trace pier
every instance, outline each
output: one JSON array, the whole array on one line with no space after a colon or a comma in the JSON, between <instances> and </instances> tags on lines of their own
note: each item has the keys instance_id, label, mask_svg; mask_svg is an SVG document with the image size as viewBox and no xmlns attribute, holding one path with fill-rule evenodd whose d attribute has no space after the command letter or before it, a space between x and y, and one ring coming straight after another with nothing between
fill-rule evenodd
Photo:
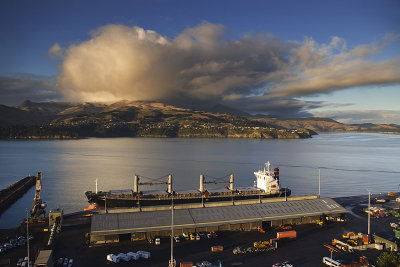
<instances>
[{"instance_id":1,"label":"pier","mask_svg":"<svg viewBox=\"0 0 400 267\"><path fill-rule=\"evenodd\" d=\"M332 199L328 198L305 198L302 199L296 198L290 201L271 201L260 203L206 207L187 207L175 210L174 228L176 234L199 232L224 231L233 231L237 230L250 231L266 227L274 227L287 224L305 224L316 223L320 220L321 216L326 216L339 217L347 213L346 209ZM158 236L168 236L170 232L171 222L171 210L155 210L153 211L94 214L92 217L90 237L91 244L97 244L119 242L120 238L128 235L132 241L137 240L144 240Z\"/></svg>"},{"instance_id":2,"label":"pier","mask_svg":"<svg viewBox=\"0 0 400 267\"><path fill-rule=\"evenodd\" d=\"M8 186L8 187L0 191L0 214L1 214L6 210L17 200L27 192L31 187L35 185L36 180L37 176L28 176L26 177L21 179Z\"/></svg>"}]
</instances>

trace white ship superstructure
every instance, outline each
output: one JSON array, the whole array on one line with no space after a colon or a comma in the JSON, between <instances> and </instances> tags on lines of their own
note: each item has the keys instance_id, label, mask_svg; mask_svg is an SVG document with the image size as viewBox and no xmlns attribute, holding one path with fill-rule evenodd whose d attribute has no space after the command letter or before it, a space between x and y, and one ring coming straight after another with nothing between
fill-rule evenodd
<instances>
[{"instance_id":1,"label":"white ship superstructure","mask_svg":"<svg viewBox=\"0 0 400 267\"><path fill-rule=\"evenodd\" d=\"M254 173L257 179L255 182L255 187L264 191L265 192L271 192L269 193L277 192L280 190L279 179L279 169L275 168L274 172L270 171L270 162L268 161L265 165L264 169Z\"/></svg>"}]
</instances>

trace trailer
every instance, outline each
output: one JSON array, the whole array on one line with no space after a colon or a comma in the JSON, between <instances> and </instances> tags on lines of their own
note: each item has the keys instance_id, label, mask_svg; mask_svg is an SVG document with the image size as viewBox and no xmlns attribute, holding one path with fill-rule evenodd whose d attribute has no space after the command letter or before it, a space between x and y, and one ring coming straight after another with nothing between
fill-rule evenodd
<instances>
[{"instance_id":1,"label":"trailer","mask_svg":"<svg viewBox=\"0 0 400 267\"><path fill-rule=\"evenodd\" d=\"M297 237L297 232L294 230L290 230L292 231L277 232L277 238L276 238L277 240L288 239L296 239Z\"/></svg>"}]
</instances>

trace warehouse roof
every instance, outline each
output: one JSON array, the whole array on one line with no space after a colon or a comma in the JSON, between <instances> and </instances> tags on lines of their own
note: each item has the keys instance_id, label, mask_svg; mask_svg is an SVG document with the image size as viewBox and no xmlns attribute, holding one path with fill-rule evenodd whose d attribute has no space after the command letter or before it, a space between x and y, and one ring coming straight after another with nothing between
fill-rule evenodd
<instances>
[{"instance_id":1,"label":"warehouse roof","mask_svg":"<svg viewBox=\"0 0 400 267\"><path fill-rule=\"evenodd\" d=\"M330 214L345 213L346 209L330 198L320 198L316 199L311 199L292 201L274 202L242 205L238 205L215 207L193 208L174 210L174 229L192 228L228 224L245 223L249 222L278 220L283 219L316 216L324 214ZM105 214L96 214L92 216L91 235L99 235L118 234L142 232L169 230L171 226L171 210L121 213Z\"/></svg>"}]
</instances>

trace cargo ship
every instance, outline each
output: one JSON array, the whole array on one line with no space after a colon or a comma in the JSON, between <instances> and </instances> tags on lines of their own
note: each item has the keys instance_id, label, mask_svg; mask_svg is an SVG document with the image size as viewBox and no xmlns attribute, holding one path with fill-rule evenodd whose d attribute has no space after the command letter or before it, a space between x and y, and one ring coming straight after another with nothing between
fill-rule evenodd
<instances>
[{"instance_id":1,"label":"cargo ship","mask_svg":"<svg viewBox=\"0 0 400 267\"><path fill-rule=\"evenodd\" d=\"M224 182L206 181L203 174L200 175L200 185L199 190L174 191L172 187L172 175L168 175L168 182L140 182L140 177L137 175L134 176L134 189L102 191L97 191L97 184L96 191L86 191L85 194L88 198L88 202L99 207L133 207L148 206L171 205L173 199L174 204L199 203L255 199L278 197L285 197L290 196L291 192L290 188L281 188L279 178L279 168L275 168L272 172L270 169L270 162L266 162L263 170L254 172L256 179L253 186L249 187L234 187L234 175L230 174L229 181ZM139 185L155 185L158 184L167 184L167 191L139 191ZM230 184L224 188L212 189L206 189L205 185L210 184L216 184L219 183Z\"/></svg>"}]
</instances>

